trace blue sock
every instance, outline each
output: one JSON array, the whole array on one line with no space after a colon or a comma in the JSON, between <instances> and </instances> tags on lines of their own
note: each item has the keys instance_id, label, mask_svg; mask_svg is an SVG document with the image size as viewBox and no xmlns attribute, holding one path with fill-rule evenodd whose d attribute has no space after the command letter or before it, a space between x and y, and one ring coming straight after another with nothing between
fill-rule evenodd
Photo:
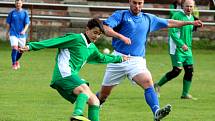
<instances>
[{"instance_id":1,"label":"blue sock","mask_svg":"<svg viewBox=\"0 0 215 121\"><path fill-rule=\"evenodd\" d=\"M23 53L18 52L17 54L16 61L17 61L21 58L22 54Z\"/></svg>"},{"instance_id":2,"label":"blue sock","mask_svg":"<svg viewBox=\"0 0 215 121\"><path fill-rule=\"evenodd\" d=\"M12 49L11 57L12 59L12 63L13 65L17 62L16 61L18 50L14 49Z\"/></svg>"},{"instance_id":3,"label":"blue sock","mask_svg":"<svg viewBox=\"0 0 215 121\"><path fill-rule=\"evenodd\" d=\"M152 86L146 89L145 90L145 98L147 103L150 107L154 115L156 113L154 112L158 111L156 110L160 108L159 103L159 101L156 93L153 87Z\"/></svg>"},{"instance_id":4,"label":"blue sock","mask_svg":"<svg viewBox=\"0 0 215 121\"><path fill-rule=\"evenodd\" d=\"M99 99L99 92L97 92L96 95L100 102L100 106L101 105L106 101L104 100Z\"/></svg>"}]
</instances>

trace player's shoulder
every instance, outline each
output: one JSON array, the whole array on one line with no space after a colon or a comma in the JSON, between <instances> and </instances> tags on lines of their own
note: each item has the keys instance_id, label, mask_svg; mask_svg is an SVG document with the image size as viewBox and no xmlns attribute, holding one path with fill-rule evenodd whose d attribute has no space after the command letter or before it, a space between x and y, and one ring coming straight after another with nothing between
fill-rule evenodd
<instances>
[{"instance_id":1,"label":"player's shoulder","mask_svg":"<svg viewBox=\"0 0 215 121\"><path fill-rule=\"evenodd\" d=\"M124 14L129 13L129 10L118 10L113 13L114 14L120 15Z\"/></svg>"},{"instance_id":2,"label":"player's shoulder","mask_svg":"<svg viewBox=\"0 0 215 121\"><path fill-rule=\"evenodd\" d=\"M9 14L14 12L15 11L17 10L14 8L10 10L9 13Z\"/></svg>"},{"instance_id":3,"label":"player's shoulder","mask_svg":"<svg viewBox=\"0 0 215 121\"><path fill-rule=\"evenodd\" d=\"M178 11L174 13L172 17L172 19L176 19L184 16L185 15L182 11Z\"/></svg>"}]
</instances>

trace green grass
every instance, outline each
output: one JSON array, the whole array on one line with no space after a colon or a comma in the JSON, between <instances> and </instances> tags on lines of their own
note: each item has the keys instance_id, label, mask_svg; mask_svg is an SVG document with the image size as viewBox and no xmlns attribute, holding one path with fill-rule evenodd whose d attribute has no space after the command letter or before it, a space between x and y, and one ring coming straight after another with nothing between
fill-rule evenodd
<instances>
[{"instance_id":1,"label":"green grass","mask_svg":"<svg viewBox=\"0 0 215 121\"><path fill-rule=\"evenodd\" d=\"M21 61L21 69L17 71L11 70L10 51L9 44L1 43L0 48L0 121L68 121L73 109L73 105L60 97L56 91L49 87L50 80L52 75L56 50L52 49L47 49L35 52L25 53ZM215 106L215 92L214 87L215 83L214 78L215 58L215 54L213 50L194 50L195 66L194 64L195 70L191 92L198 99L197 101L189 100L182 100L178 98L181 96L183 72L179 77L168 83L161 89L161 94L160 103L162 107L169 102L173 107L173 110L169 116L163 120L166 121L214 121L215 114L214 110ZM121 85L120 85L113 90L112 94L101 110L101 121L152 121L152 114L143 97L144 93L141 88L135 85L131 84L128 80L124 80ZM147 50L147 59L148 67L152 74L154 80L158 80L161 76L171 68L170 60L166 49L158 48L151 48ZM86 65L81 72L81 76L85 79L89 81L93 92L99 91L105 69L105 65Z\"/></svg>"}]
</instances>

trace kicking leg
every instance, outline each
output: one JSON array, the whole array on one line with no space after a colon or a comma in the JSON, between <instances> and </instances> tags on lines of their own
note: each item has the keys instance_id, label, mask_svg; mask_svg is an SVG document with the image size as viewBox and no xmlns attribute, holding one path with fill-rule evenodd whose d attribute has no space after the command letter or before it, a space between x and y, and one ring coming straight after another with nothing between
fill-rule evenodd
<instances>
[{"instance_id":1,"label":"kicking leg","mask_svg":"<svg viewBox=\"0 0 215 121\"><path fill-rule=\"evenodd\" d=\"M139 74L134 77L133 80L145 90L144 96L145 94L145 99L147 103L151 109L154 115L155 119L161 119L168 115L171 110L171 106L170 105L170 110L166 110L166 107L165 110L162 108L160 108L159 101L156 93L153 87L153 83L151 75L149 71L145 71L147 72L141 73ZM168 105L167 107L169 107Z\"/></svg>"}]
</instances>

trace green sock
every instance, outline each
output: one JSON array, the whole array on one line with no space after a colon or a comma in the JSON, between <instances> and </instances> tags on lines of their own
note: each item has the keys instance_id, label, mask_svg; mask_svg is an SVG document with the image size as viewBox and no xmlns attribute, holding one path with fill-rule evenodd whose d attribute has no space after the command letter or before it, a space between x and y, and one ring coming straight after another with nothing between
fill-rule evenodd
<instances>
[{"instance_id":1,"label":"green sock","mask_svg":"<svg viewBox=\"0 0 215 121\"><path fill-rule=\"evenodd\" d=\"M166 73L159 81L157 84L160 86L164 85L167 81L168 82L167 78L166 77Z\"/></svg>"},{"instance_id":2,"label":"green sock","mask_svg":"<svg viewBox=\"0 0 215 121\"><path fill-rule=\"evenodd\" d=\"M191 86L191 81L183 80L183 89L182 96L187 96Z\"/></svg>"},{"instance_id":3,"label":"green sock","mask_svg":"<svg viewBox=\"0 0 215 121\"><path fill-rule=\"evenodd\" d=\"M89 120L94 121L99 121L99 106L95 105L90 105L88 109L88 116Z\"/></svg>"},{"instance_id":4,"label":"green sock","mask_svg":"<svg viewBox=\"0 0 215 121\"><path fill-rule=\"evenodd\" d=\"M73 114L71 115L78 116L83 115L84 109L87 102L89 98L86 94L82 93L80 93L77 98L76 101Z\"/></svg>"}]
</instances>

